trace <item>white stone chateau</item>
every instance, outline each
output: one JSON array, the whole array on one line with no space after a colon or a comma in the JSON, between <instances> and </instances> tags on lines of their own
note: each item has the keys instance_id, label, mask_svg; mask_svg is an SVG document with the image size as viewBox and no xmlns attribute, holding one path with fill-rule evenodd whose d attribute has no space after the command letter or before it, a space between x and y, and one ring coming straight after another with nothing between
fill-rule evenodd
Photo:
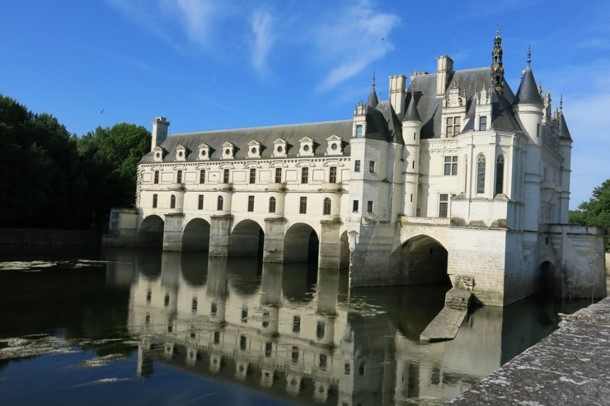
<instances>
[{"instance_id":1,"label":"white stone chateau","mask_svg":"<svg viewBox=\"0 0 610 406\"><path fill-rule=\"evenodd\" d=\"M439 56L435 73L419 72L389 77L389 100L378 101L374 83L366 103L357 103L352 120L194 133L168 136L169 121L160 116L153 121L151 150L139 164L136 211L115 211L110 229L143 242L158 242L166 250L208 250L210 256L255 256L261 254L264 262L304 261L317 255L320 269L349 266L351 285L420 284L447 280L470 287L481 303L504 306L550 286L564 296L605 296L603 236L597 229L568 226L572 140L561 106L553 111L549 91L545 95L535 82L530 55L516 93L505 80L500 34L495 35L490 67L456 70L450 56Z\"/></svg>"}]
</instances>

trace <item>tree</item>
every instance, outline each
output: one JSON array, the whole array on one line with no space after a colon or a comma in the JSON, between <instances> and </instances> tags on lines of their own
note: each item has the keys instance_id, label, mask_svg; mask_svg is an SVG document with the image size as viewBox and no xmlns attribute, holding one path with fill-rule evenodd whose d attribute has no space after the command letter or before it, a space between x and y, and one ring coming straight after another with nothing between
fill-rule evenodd
<instances>
[{"instance_id":1,"label":"tree","mask_svg":"<svg viewBox=\"0 0 610 406\"><path fill-rule=\"evenodd\" d=\"M610 228L610 179L608 179L603 182L601 186L594 188L591 199L589 201L581 203L576 211L570 211L570 223L582 225L594 226L607 229ZM607 241L606 250L610 248L610 242Z\"/></svg>"}]
</instances>

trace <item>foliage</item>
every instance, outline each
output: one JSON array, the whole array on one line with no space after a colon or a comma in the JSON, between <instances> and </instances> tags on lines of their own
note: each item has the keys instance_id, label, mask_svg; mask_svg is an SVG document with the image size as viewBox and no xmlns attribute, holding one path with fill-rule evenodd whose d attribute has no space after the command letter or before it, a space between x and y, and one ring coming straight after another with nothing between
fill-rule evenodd
<instances>
[{"instance_id":1,"label":"foliage","mask_svg":"<svg viewBox=\"0 0 610 406\"><path fill-rule=\"evenodd\" d=\"M80 138L69 134L65 127L49 114L34 114L11 98L0 95L0 140L4 150L0 165L0 186L4 192L0 194L0 227L65 228L88 228L92 226L106 226L110 208L116 206L128 206L134 204L137 162L148 150L150 135L145 128L126 123L118 124L110 128L99 128Z\"/></svg>"},{"instance_id":2,"label":"foliage","mask_svg":"<svg viewBox=\"0 0 610 406\"><path fill-rule=\"evenodd\" d=\"M610 179L608 179L603 182L601 186L594 188L591 199L589 201L581 203L576 211L570 211L569 215L570 223L575 224L593 226L599 227L607 229L610 228ZM606 250L610 249L609 241L607 241Z\"/></svg>"}]
</instances>

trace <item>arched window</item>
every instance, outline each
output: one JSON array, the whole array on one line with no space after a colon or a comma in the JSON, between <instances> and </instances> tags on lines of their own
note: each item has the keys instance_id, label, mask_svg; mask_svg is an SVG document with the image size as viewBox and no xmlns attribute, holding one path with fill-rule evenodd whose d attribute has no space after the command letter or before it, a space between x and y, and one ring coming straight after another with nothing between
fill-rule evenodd
<instances>
[{"instance_id":1,"label":"arched window","mask_svg":"<svg viewBox=\"0 0 610 406\"><path fill-rule=\"evenodd\" d=\"M485 170L486 160L484 155L480 153L477 157L477 193L485 193Z\"/></svg>"},{"instance_id":2,"label":"arched window","mask_svg":"<svg viewBox=\"0 0 610 406\"><path fill-rule=\"evenodd\" d=\"M270 197L269 202L269 213L275 213L276 209L276 201L275 197Z\"/></svg>"},{"instance_id":3,"label":"arched window","mask_svg":"<svg viewBox=\"0 0 610 406\"><path fill-rule=\"evenodd\" d=\"M499 194L503 193L504 173L504 156L500 154L497 158L496 163L496 175L495 194Z\"/></svg>"},{"instance_id":4,"label":"arched window","mask_svg":"<svg viewBox=\"0 0 610 406\"><path fill-rule=\"evenodd\" d=\"M218 196L217 203L217 210L223 210L223 198L222 196Z\"/></svg>"},{"instance_id":5,"label":"arched window","mask_svg":"<svg viewBox=\"0 0 610 406\"><path fill-rule=\"evenodd\" d=\"M327 198L324 199L323 204L323 214L326 215L330 215L331 213L331 199L327 197Z\"/></svg>"},{"instance_id":6,"label":"arched window","mask_svg":"<svg viewBox=\"0 0 610 406\"><path fill-rule=\"evenodd\" d=\"M176 199L175 195L171 195L170 200L170 208L175 208L176 204Z\"/></svg>"}]
</instances>

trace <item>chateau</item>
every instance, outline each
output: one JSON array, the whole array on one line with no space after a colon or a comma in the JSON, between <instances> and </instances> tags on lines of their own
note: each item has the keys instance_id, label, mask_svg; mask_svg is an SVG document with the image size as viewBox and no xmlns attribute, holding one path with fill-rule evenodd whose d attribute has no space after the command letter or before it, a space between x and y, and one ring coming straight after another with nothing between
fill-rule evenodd
<instances>
[{"instance_id":1,"label":"chateau","mask_svg":"<svg viewBox=\"0 0 610 406\"><path fill-rule=\"evenodd\" d=\"M603 235L598 229L568 226L572 138L561 105L553 111L550 92L544 93L535 81L530 54L516 93L504 79L502 36L495 34L490 67L456 70L450 56L438 56L436 71L389 77L389 100L378 100L374 81L366 103L357 103L352 120L182 134L168 136L169 123L163 116L153 119L151 151L139 162L136 210L116 210L111 217L111 231L144 245L157 243L167 251L208 251L211 257L262 256L263 262L297 262L317 258L319 269L349 267L351 286L421 284L448 281L469 288L481 303L502 306L551 287L562 296L605 297Z\"/></svg>"}]
</instances>

